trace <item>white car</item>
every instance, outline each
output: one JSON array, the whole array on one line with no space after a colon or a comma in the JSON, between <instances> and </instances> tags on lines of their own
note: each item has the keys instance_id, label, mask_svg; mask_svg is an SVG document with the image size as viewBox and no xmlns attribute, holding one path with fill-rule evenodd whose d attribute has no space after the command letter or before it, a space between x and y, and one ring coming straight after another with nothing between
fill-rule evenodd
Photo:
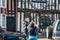
<instances>
[{"instance_id":1,"label":"white car","mask_svg":"<svg viewBox=\"0 0 60 40\"><path fill-rule=\"evenodd\" d=\"M60 40L60 20L56 20L53 24L53 27L52 38L51 40Z\"/></svg>"}]
</instances>

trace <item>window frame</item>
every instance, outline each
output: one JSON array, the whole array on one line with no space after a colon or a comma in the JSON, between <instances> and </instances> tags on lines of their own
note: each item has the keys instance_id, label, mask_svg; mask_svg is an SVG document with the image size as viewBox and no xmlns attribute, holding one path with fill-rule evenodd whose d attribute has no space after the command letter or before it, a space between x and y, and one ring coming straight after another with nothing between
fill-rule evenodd
<instances>
[{"instance_id":1,"label":"window frame","mask_svg":"<svg viewBox=\"0 0 60 40\"><path fill-rule=\"evenodd\" d=\"M1 2L0 7L2 7L2 0L0 0L0 4Z\"/></svg>"},{"instance_id":2,"label":"window frame","mask_svg":"<svg viewBox=\"0 0 60 40\"><path fill-rule=\"evenodd\" d=\"M1 26L2 28L6 28L6 14L1 14ZM5 25L4 27L2 21L2 19L3 21L2 16L5 15L5 21L4 19L5 23L4 21Z\"/></svg>"},{"instance_id":3,"label":"window frame","mask_svg":"<svg viewBox=\"0 0 60 40\"><path fill-rule=\"evenodd\" d=\"M0 24L1 22L0 26L2 26L2 14L0 12Z\"/></svg>"},{"instance_id":4,"label":"window frame","mask_svg":"<svg viewBox=\"0 0 60 40\"><path fill-rule=\"evenodd\" d=\"M5 8L6 8L7 4L7 0L2 0L2 7ZM3 1L5 1L4 6L3 5Z\"/></svg>"}]
</instances>

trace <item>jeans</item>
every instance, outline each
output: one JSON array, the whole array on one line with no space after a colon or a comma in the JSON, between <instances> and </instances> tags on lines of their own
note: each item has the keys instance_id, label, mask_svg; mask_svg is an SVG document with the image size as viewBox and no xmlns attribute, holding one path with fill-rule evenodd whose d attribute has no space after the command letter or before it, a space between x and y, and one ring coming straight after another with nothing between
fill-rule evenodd
<instances>
[{"instance_id":1,"label":"jeans","mask_svg":"<svg viewBox=\"0 0 60 40\"><path fill-rule=\"evenodd\" d=\"M37 40L39 38L36 36L29 36L29 39L27 40Z\"/></svg>"}]
</instances>

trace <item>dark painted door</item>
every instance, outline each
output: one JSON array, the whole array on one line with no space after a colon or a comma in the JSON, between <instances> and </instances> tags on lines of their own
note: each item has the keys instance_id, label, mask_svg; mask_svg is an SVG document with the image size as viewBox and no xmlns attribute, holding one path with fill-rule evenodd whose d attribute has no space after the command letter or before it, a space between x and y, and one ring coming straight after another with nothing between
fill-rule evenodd
<instances>
[{"instance_id":1,"label":"dark painted door","mask_svg":"<svg viewBox=\"0 0 60 40\"><path fill-rule=\"evenodd\" d=\"M7 24L7 31L15 32L16 30L16 22L15 17L7 17L7 21L6 19L7 23L6 26Z\"/></svg>"}]
</instances>

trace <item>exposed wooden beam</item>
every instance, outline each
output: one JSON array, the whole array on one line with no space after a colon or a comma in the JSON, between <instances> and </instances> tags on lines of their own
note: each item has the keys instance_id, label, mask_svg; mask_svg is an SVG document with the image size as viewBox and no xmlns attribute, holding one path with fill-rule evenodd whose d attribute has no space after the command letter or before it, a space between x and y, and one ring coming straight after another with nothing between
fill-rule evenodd
<instances>
[{"instance_id":1,"label":"exposed wooden beam","mask_svg":"<svg viewBox=\"0 0 60 40\"><path fill-rule=\"evenodd\" d=\"M42 13L40 12L45 13L50 13L48 12L52 13L55 12L60 13L60 10L41 10L35 9L37 10L29 9L22 9L18 8L18 12L22 12L29 13L27 12L34 13Z\"/></svg>"}]
</instances>

